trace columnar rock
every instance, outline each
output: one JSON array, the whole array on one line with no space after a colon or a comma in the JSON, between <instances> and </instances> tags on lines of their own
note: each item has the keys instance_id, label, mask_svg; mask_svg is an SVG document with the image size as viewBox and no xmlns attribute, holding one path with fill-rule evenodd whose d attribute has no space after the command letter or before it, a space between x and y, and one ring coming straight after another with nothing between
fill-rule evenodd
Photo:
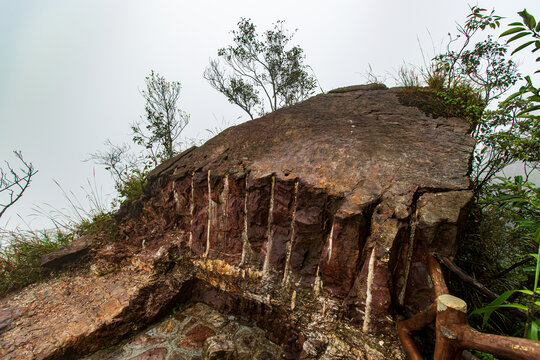
<instances>
[{"instance_id":1,"label":"columnar rock","mask_svg":"<svg viewBox=\"0 0 540 360\"><path fill-rule=\"evenodd\" d=\"M402 105L399 98L407 95L403 90L372 86L358 86L336 90L226 130L200 147L190 149L157 167L149 174L145 197L129 207L123 207L117 215L120 231L116 243L96 245L88 262L95 264L116 263L115 273L150 271L153 295L125 305L133 313L143 314L140 321L150 321L172 301L202 301L221 311L247 316L265 330L269 339L282 345L290 358L323 359L370 359L403 358L396 334L394 314L416 312L433 301L424 255L432 250L453 257L463 220L472 196L468 175L473 144L467 122L459 118L431 117L417 108ZM107 324L108 332L134 318L118 312L114 325ZM130 332L122 329L119 336ZM9 336L9 329L0 338Z\"/></svg>"}]
</instances>

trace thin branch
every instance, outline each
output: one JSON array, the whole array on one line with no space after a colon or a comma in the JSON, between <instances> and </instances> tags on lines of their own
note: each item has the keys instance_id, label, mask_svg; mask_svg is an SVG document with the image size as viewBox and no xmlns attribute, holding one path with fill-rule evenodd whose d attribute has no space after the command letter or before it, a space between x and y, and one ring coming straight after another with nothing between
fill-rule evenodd
<instances>
[{"instance_id":1,"label":"thin branch","mask_svg":"<svg viewBox=\"0 0 540 360\"><path fill-rule=\"evenodd\" d=\"M32 178L38 171L34 169L32 164L25 161L22 155L21 151L14 151L15 155L23 165L18 172L12 168L6 160L6 165L9 172L7 173L2 169L0 169L0 192L7 191L9 194L9 201L5 204L0 204L0 218L4 215L6 211L20 199L30 184ZM16 187L19 189L12 189Z\"/></svg>"},{"instance_id":2,"label":"thin branch","mask_svg":"<svg viewBox=\"0 0 540 360\"><path fill-rule=\"evenodd\" d=\"M498 273L491 277L492 281L493 280L497 279L505 275L511 271L527 263L532 261L534 259L531 257L522 260L512 265L506 269Z\"/></svg>"}]
</instances>

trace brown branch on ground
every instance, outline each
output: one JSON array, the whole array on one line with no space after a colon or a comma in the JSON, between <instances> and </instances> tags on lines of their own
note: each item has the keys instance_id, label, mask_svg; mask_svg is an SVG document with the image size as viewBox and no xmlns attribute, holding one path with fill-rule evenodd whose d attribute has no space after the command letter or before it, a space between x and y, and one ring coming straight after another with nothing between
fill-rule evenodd
<instances>
[{"instance_id":1,"label":"brown branch on ground","mask_svg":"<svg viewBox=\"0 0 540 360\"><path fill-rule=\"evenodd\" d=\"M493 276L492 275L492 279L497 279L505 275L516 268L521 266L533 260L533 258L532 257L528 257L512 265L506 269Z\"/></svg>"},{"instance_id":2,"label":"brown branch on ground","mask_svg":"<svg viewBox=\"0 0 540 360\"><path fill-rule=\"evenodd\" d=\"M515 359L534 360L540 358L540 342L526 339L487 334L479 332L470 327L467 321L467 305L463 300L443 292L446 288L439 263L432 257L428 255L429 271L436 297L435 301L425 309L411 318L397 322L398 334L404 350L411 360L419 360L423 359L412 338L412 333L425 327L431 323L435 322L436 336L434 359L439 360L452 360L459 359L464 355L466 359L475 359L464 353L466 349L470 349L490 353L499 357Z\"/></svg>"},{"instance_id":3,"label":"brown branch on ground","mask_svg":"<svg viewBox=\"0 0 540 360\"><path fill-rule=\"evenodd\" d=\"M492 301L498 298L499 294L496 293L489 289L477 280L467 274L460 268L451 260L446 257L433 253L433 257L442 264L450 271L460 278L463 282L472 287L481 293L485 296ZM527 314L525 310L514 308L508 308L508 311L513 313L514 315L518 316L522 319L527 320Z\"/></svg>"}]
</instances>

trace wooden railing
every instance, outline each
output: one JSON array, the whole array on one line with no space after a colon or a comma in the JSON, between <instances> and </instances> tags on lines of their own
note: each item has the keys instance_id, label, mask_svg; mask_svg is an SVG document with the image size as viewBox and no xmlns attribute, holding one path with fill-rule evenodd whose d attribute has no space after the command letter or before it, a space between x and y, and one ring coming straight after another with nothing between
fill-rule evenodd
<instances>
[{"instance_id":1,"label":"wooden railing","mask_svg":"<svg viewBox=\"0 0 540 360\"><path fill-rule=\"evenodd\" d=\"M420 330L435 322L436 338L434 360L460 360L463 350L476 350L492 354L499 357L510 359L540 360L540 341L482 333L470 327L467 321L467 304L461 299L450 295L443 276L440 266L433 254L429 254L427 260L436 298L432 304L422 311L409 319L398 321L397 325L399 337L404 350L411 360L424 360L412 338L412 332Z\"/></svg>"}]
</instances>

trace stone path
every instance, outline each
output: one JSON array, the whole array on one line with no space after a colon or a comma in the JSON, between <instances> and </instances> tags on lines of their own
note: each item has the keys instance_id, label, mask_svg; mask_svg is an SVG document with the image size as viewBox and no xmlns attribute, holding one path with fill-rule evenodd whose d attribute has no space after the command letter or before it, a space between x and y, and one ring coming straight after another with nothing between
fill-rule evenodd
<instances>
[{"instance_id":1,"label":"stone path","mask_svg":"<svg viewBox=\"0 0 540 360\"><path fill-rule=\"evenodd\" d=\"M279 346L266 339L263 330L251 324L246 323L231 315L223 315L207 305L200 303L190 305L186 310L175 309L172 314L126 341L114 347L101 350L83 360L184 360L218 359L261 360L281 359L281 350Z\"/></svg>"}]
</instances>

